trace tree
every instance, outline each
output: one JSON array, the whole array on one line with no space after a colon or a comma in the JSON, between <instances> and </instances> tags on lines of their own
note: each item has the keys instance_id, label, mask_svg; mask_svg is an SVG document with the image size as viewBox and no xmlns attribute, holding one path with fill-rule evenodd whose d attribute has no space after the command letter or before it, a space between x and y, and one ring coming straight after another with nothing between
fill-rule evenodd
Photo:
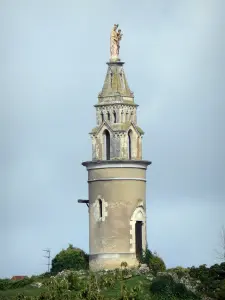
<instances>
[{"instance_id":1,"label":"tree","mask_svg":"<svg viewBox=\"0 0 225 300\"><path fill-rule=\"evenodd\" d=\"M222 225L220 236L220 250L216 250L217 256L217 257L220 261L225 262L225 227L223 226Z\"/></svg>"},{"instance_id":2,"label":"tree","mask_svg":"<svg viewBox=\"0 0 225 300\"><path fill-rule=\"evenodd\" d=\"M59 252L52 261L52 264L51 273L55 274L64 270L76 270L87 269L88 267L88 256L84 251L79 248L72 247L74 246L70 244L69 243L69 247L65 250L64 249Z\"/></svg>"}]
</instances>

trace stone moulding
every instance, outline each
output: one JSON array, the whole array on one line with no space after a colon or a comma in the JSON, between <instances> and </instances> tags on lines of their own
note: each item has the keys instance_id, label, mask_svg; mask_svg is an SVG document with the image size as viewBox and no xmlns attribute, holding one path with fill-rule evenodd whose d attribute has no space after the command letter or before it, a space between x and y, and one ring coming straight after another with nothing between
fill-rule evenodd
<instances>
[{"instance_id":1,"label":"stone moulding","mask_svg":"<svg viewBox=\"0 0 225 300\"><path fill-rule=\"evenodd\" d=\"M114 177L110 178L101 178L89 180L87 181L88 183L102 181L106 181L121 180L129 180L138 181L142 181L146 182L146 179L140 178L131 178L117 177Z\"/></svg>"},{"instance_id":2,"label":"stone moulding","mask_svg":"<svg viewBox=\"0 0 225 300\"><path fill-rule=\"evenodd\" d=\"M151 161L143 160L101 160L97 161L88 161L82 162L82 165L86 167L88 169L86 170L105 168L132 168L147 169L147 168L151 163Z\"/></svg>"}]
</instances>

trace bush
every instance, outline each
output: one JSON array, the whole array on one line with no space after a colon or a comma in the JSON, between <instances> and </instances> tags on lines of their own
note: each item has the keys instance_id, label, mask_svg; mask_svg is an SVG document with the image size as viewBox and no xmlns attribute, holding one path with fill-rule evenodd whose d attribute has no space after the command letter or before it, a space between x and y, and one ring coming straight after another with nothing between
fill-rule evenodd
<instances>
[{"instance_id":1,"label":"bush","mask_svg":"<svg viewBox=\"0 0 225 300\"><path fill-rule=\"evenodd\" d=\"M220 285L220 287L217 293L216 294L216 298L219 300L224 300L225 298L225 281L224 279Z\"/></svg>"},{"instance_id":2,"label":"bush","mask_svg":"<svg viewBox=\"0 0 225 300\"><path fill-rule=\"evenodd\" d=\"M34 282L34 278L23 278L25 279L18 280L4 279L0 279L0 290L5 290L21 288L26 286Z\"/></svg>"},{"instance_id":3,"label":"bush","mask_svg":"<svg viewBox=\"0 0 225 300\"><path fill-rule=\"evenodd\" d=\"M207 265L201 265L198 267L191 267L189 271L189 275L193 278L197 280L200 280L201 283L198 289L199 291L200 292L206 294L207 296L221 300L224 296L225 294L224 289L225 291L225 287L223 287L225 279L225 263L221 263L220 265L218 264L213 265L210 267L205 266Z\"/></svg>"},{"instance_id":4,"label":"bush","mask_svg":"<svg viewBox=\"0 0 225 300\"><path fill-rule=\"evenodd\" d=\"M153 255L151 251L146 247L145 251L144 249L139 259L139 262L142 264L147 264L149 266L150 259L151 259Z\"/></svg>"},{"instance_id":5,"label":"bush","mask_svg":"<svg viewBox=\"0 0 225 300\"><path fill-rule=\"evenodd\" d=\"M178 267L167 269L168 272L176 273L179 279L184 276L188 274L189 274L189 270L188 268L184 268L179 266Z\"/></svg>"},{"instance_id":6,"label":"bush","mask_svg":"<svg viewBox=\"0 0 225 300\"><path fill-rule=\"evenodd\" d=\"M152 258L151 256L149 262L150 271L155 275L159 272L163 272L166 271L166 266L163 260L156 254L154 254L153 256L152 254Z\"/></svg>"},{"instance_id":7,"label":"bush","mask_svg":"<svg viewBox=\"0 0 225 300\"><path fill-rule=\"evenodd\" d=\"M169 295L172 290L174 282L173 283L173 278L170 276L161 276L154 279L153 279L152 283L150 287L151 292L154 294L164 294Z\"/></svg>"},{"instance_id":8,"label":"bush","mask_svg":"<svg viewBox=\"0 0 225 300\"><path fill-rule=\"evenodd\" d=\"M88 255L82 250L78 248L74 248L71 244L66 250L62 250L62 251L58 253L52 261L52 265L51 272L53 274L55 274L64 270L76 270L87 269L88 267Z\"/></svg>"},{"instance_id":9,"label":"bush","mask_svg":"<svg viewBox=\"0 0 225 300\"><path fill-rule=\"evenodd\" d=\"M150 287L150 291L154 294L160 295L166 297L166 299L174 299L175 296L178 299L190 299L190 300L194 299L198 299L198 297L193 293L187 290L187 289L184 284L180 283L176 283L170 275L165 275L167 276L161 276L154 279Z\"/></svg>"},{"instance_id":10,"label":"bush","mask_svg":"<svg viewBox=\"0 0 225 300\"><path fill-rule=\"evenodd\" d=\"M150 269L150 270L155 276L157 273L158 272L162 272L166 271L166 266L163 260L155 253L153 254L147 247L146 250L144 250L140 258L139 257L139 262L142 264L147 264L147 265Z\"/></svg>"}]
</instances>

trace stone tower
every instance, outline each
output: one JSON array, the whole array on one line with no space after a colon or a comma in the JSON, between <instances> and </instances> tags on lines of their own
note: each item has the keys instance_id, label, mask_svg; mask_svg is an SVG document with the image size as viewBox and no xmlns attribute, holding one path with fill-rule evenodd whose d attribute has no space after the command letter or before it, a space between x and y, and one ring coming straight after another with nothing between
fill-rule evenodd
<instances>
[{"instance_id":1,"label":"stone tower","mask_svg":"<svg viewBox=\"0 0 225 300\"><path fill-rule=\"evenodd\" d=\"M119 60L119 41L114 39L116 30L118 26L115 24L111 34L111 60L107 63L108 68L104 84L102 90L98 96L98 103L94 106L96 110L96 125L90 133L92 141L92 160L81 163L87 168L88 174L89 196L88 204L89 202L89 256L90 268L95 271L101 269L112 269L120 267L121 261L126 261L130 267L138 264L137 258L146 246L146 171L147 167L151 162L142 159L142 138L144 133L141 128L137 125L137 115L136 111L138 106L134 101L134 96L129 87L123 67L124 63ZM113 41L115 44L113 50Z\"/></svg>"}]
</instances>

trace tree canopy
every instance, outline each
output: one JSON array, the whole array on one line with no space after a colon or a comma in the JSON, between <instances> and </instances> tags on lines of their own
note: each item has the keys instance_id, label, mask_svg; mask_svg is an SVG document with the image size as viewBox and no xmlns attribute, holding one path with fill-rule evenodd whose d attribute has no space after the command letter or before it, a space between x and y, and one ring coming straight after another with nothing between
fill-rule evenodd
<instances>
[{"instance_id":1,"label":"tree canopy","mask_svg":"<svg viewBox=\"0 0 225 300\"><path fill-rule=\"evenodd\" d=\"M69 244L69 246L65 251L64 249L59 252L52 261L52 264L51 273L55 274L64 270L76 270L87 269L88 267L88 256L82 249L73 247L73 245Z\"/></svg>"}]
</instances>

